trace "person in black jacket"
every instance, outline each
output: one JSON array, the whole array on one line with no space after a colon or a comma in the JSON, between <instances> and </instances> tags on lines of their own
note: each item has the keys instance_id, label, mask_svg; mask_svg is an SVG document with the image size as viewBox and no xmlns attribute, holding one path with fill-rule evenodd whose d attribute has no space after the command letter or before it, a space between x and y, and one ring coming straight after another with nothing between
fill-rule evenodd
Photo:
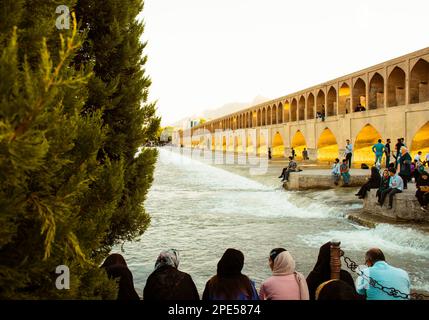
<instances>
[{"instance_id":1,"label":"person in black jacket","mask_svg":"<svg viewBox=\"0 0 429 320\"><path fill-rule=\"evenodd\" d=\"M380 186L381 182L381 178L380 174L378 170L374 165L371 169L371 175L367 182L361 187L357 194L354 194L360 198L358 199L364 199L366 196L367 192L371 189L378 189Z\"/></svg>"},{"instance_id":2,"label":"person in black jacket","mask_svg":"<svg viewBox=\"0 0 429 320\"><path fill-rule=\"evenodd\" d=\"M330 253L331 242L328 242L321 246L319 252L318 259L315 266L306 279L309 291L310 300L315 300L316 296L316 291L319 286L323 283L331 279ZM354 288L355 288L354 282L352 277L348 271L344 270L340 270L340 280L342 280Z\"/></svg>"},{"instance_id":3,"label":"person in black jacket","mask_svg":"<svg viewBox=\"0 0 429 320\"><path fill-rule=\"evenodd\" d=\"M427 211L427 207L429 203L429 176L427 172L423 171L420 175L419 179L417 180L416 187L417 187L416 196L423 211Z\"/></svg>"},{"instance_id":4,"label":"person in black jacket","mask_svg":"<svg viewBox=\"0 0 429 320\"><path fill-rule=\"evenodd\" d=\"M199 295L194 282L189 274L178 270L179 260L179 252L171 248L170 250L162 251L157 260L155 265L155 269L148 278L143 293L143 300L155 300L159 301L166 300L200 300Z\"/></svg>"},{"instance_id":5,"label":"person in black jacket","mask_svg":"<svg viewBox=\"0 0 429 320\"><path fill-rule=\"evenodd\" d=\"M119 289L117 297L117 300L140 300L140 299L134 288L133 277L131 272L128 268L125 260L122 255L114 253L114 254L109 255L100 267L105 269L109 278L112 279L119 279Z\"/></svg>"}]
</instances>

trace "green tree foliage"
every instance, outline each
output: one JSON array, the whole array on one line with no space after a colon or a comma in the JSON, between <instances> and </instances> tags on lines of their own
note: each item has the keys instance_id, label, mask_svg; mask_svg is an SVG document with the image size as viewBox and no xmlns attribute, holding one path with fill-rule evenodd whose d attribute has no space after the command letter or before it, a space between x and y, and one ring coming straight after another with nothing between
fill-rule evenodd
<instances>
[{"instance_id":1,"label":"green tree foliage","mask_svg":"<svg viewBox=\"0 0 429 320\"><path fill-rule=\"evenodd\" d=\"M16 0L3 0L0 7L0 17L9 17L0 21L0 275L0 299L41 298L71 298L75 299L114 298L116 286L98 266L112 246L120 241L133 239L146 229L150 220L142 205L151 182L156 154L151 150L139 149L140 145L156 131L159 120L155 115L155 106L150 104L140 109L140 102L146 102L150 82L144 75L143 67L145 60L132 56L138 52L130 49L128 44L121 55L126 62L116 81L104 82L97 73L96 66L99 58L96 54L86 61L81 59L83 53L100 39L85 40L87 25L82 25L81 33L75 21L71 29L59 31L55 27L55 7L61 3L73 8L76 1ZM71 290L57 290L55 286L55 267L65 264L71 269ZM118 51L111 47L111 52L105 51L116 65ZM134 86L141 82L141 87L126 89L126 81L133 81ZM133 45L138 47L138 39L143 31L140 27L132 39L137 39ZM128 14L129 28L134 24L135 16ZM134 12L141 9L140 2L135 0ZM105 98L99 100L94 98L97 94Z\"/></svg>"}]
</instances>

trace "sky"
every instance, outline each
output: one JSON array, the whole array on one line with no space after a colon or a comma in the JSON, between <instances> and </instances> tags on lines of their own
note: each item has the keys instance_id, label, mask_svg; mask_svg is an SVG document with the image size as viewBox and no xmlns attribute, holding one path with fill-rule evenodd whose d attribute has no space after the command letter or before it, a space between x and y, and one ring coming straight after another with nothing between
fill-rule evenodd
<instances>
[{"instance_id":1,"label":"sky","mask_svg":"<svg viewBox=\"0 0 429 320\"><path fill-rule=\"evenodd\" d=\"M145 30L142 40L148 42L145 52L148 56L146 70L152 81L149 99L157 102L158 113L162 118L161 126L166 126L186 117L198 116L202 111L220 107L228 103L253 101L256 96L274 99L341 76L429 46L429 0L295 0L146 0L142 14L145 24Z\"/></svg>"}]
</instances>

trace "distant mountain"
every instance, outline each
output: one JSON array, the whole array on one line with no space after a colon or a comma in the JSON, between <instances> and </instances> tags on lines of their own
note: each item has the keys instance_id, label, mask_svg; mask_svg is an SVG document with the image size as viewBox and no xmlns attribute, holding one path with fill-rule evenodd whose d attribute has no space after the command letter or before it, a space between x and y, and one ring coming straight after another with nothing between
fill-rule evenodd
<instances>
[{"instance_id":1,"label":"distant mountain","mask_svg":"<svg viewBox=\"0 0 429 320\"><path fill-rule=\"evenodd\" d=\"M177 126L181 127L185 123L191 119L205 118L208 122L213 119L221 117L255 105L260 104L271 99L260 96L256 96L252 102L240 102L228 103L218 108L205 110L198 115L194 115L180 120L172 124L173 126Z\"/></svg>"}]
</instances>

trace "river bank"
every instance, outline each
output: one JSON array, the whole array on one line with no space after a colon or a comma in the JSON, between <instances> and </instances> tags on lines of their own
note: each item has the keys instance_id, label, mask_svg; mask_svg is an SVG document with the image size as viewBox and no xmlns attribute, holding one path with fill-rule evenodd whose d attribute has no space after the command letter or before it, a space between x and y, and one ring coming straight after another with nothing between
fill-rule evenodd
<instances>
[{"instance_id":1,"label":"river bank","mask_svg":"<svg viewBox=\"0 0 429 320\"><path fill-rule=\"evenodd\" d=\"M155 172L153 184L145 203L145 208L152 218L151 225L138 242L125 242L123 254L133 274L137 291L141 295L147 278L153 270L156 258L161 250L169 248L178 249L181 256L180 269L191 274L201 295L207 280L216 273L216 265L225 250L230 247L240 249L245 254L245 266L243 272L255 281L258 288L262 281L271 276L267 261L269 252L273 247L286 247L295 258L298 270L306 275L312 270L317 259L319 247L334 238L342 240L342 248L354 261L363 263L365 251L372 246L381 247L390 263L409 272L414 290L429 291L429 274L427 268L429 261L429 235L396 225L380 224L373 228L364 227L346 218L349 210L362 208L362 204L354 195L356 188L346 188L327 190L285 191L278 179L283 163L275 161L268 164L264 175L252 175L248 165L228 164L207 164L166 149L161 149ZM117 247L117 253L122 249Z\"/></svg>"}]
</instances>

